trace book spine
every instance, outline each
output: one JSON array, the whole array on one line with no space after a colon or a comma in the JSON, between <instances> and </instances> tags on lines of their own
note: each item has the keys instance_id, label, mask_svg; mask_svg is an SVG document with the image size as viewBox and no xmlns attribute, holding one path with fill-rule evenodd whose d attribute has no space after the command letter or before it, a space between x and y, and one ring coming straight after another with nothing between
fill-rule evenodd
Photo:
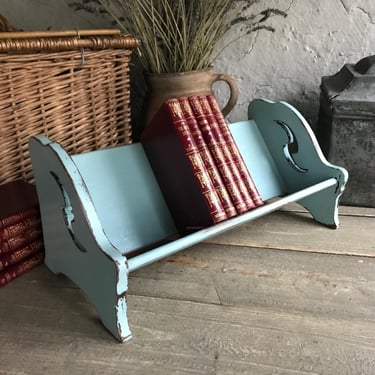
<instances>
[{"instance_id":1,"label":"book spine","mask_svg":"<svg viewBox=\"0 0 375 375\"><path fill-rule=\"evenodd\" d=\"M214 158L217 167L223 179L238 213L241 214L248 210L247 204L243 198L235 177L232 173L232 167L230 161L224 157L224 153L212 131L212 127L203 111L201 103L197 96L188 97L192 107L205 140Z\"/></svg>"},{"instance_id":2,"label":"book spine","mask_svg":"<svg viewBox=\"0 0 375 375\"><path fill-rule=\"evenodd\" d=\"M214 138L216 142L222 150L224 157L228 163L231 169L232 175L235 182L238 186L241 196L245 203L248 210L256 207L256 206L246 185L236 164L230 149L222 133L218 123L212 111L209 103L206 96L200 95L198 98L201 104L203 112L206 117L211 129Z\"/></svg>"},{"instance_id":3,"label":"book spine","mask_svg":"<svg viewBox=\"0 0 375 375\"><path fill-rule=\"evenodd\" d=\"M228 218L213 185L213 183L208 172L205 167L203 160L186 121L183 116L182 110L178 99L173 98L166 101L165 103L170 113L173 125L176 131L178 137L185 150L186 156L192 168L195 177L199 185L212 219L215 224Z\"/></svg>"},{"instance_id":4,"label":"book spine","mask_svg":"<svg viewBox=\"0 0 375 375\"><path fill-rule=\"evenodd\" d=\"M39 239L24 246L17 250L15 250L0 257L0 272L12 265L17 263L31 255L43 250L43 240Z\"/></svg>"},{"instance_id":5,"label":"book spine","mask_svg":"<svg viewBox=\"0 0 375 375\"><path fill-rule=\"evenodd\" d=\"M1 247L1 243L17 236L23 235L32 229L32 228L41 227L41 221L40 216L33 216L35 217L30 217L20 222L4 228L0 230L0 245Z\"/></svg>"},{"instance_id":6,"label":"book spine","mask_svg":"<svg viewBox=\"0 0 375 375\"><path fill-rule=\"evenodd\" d=\"M5 218L1 219L0 220L0 230L7 227L18 223L24 220L34 216L40 216L40 213L39 208L35 207L28 210L23 211Z\"/></svg>"},{"instance_id":7,"label":"book spine","mask_svg":"<svg viewBox=\"0 0 375 375\"><path fill-rule=\"evenodd\" d=\"M243 159L230 131L229 127L214 95L210 94L206 96L212 111L217 120L220 129L226 143L230 151L234 161L246 186L250 193L252 199L256 206L262 206L264 203L254 182Z\"/></svg>"},{"instance_id":8,"label":"book spine","mask_svg":"<svg viewBox=\"0 0 375 375\"><path fill-rule=\"evenodd\" d=\"M232 217L237 215L237 211L233 203L216 166L212 155L204 139L196 119L195 120L194 114L189 102L188 97L180 97L179 100L183 114L191 131L192 135L205 166L210 176L218 196L228 218Z\"/></svg>"},{"instance_id":9,"label":"book spine","mask_svg":"<svg viewBox=\"0 0 375 375\"><path fill-rule=\"evenodd\" d=\"M15 250L19 249L24 246L31 242L36 240L42 238L42 228L37 226L34 228L30 228L30 230L21 235L16 236L8 239L0 243L0 256L11 252Z\"/></svg>"},{"instance_id":10,"label":"book spine","mask_svg":"<svg viewBox=\"0 0 375 375\"><path fill-rule=\"evenodd\" d=\"M23 260L11 266L0 273L0 286L3 286L19 276L30 270L36 266L42 263L44 259L44 251L37 252L39 253L34 254Z\"/></svg>"},{"instance_id":11,"label":"book spine","mask_svg":"<svg viewBox=\"0 0 375 375\"><path fill-rule=\"evenodd\" d=\"M229 166L234 180L238 187L243 200L244 200L247 210L257 207L251 197L251 195L244 182L230 150L222 133L217 121L212 111L209 103L206 96L200 95L198 98L201 104L203 112L207 119L211 131L213 136L216 143L222 151L225 159Z\"/></svg>"}]
</instances>

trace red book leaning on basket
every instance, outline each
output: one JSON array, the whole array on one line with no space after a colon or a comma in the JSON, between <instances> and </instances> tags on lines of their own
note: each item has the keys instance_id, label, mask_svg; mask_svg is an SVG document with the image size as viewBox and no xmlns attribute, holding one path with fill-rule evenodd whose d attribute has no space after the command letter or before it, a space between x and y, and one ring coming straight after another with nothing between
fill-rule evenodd
<instances>
[{"instance_id":1,"label":"red book leaning on basket","mask_svg":"<svg viewBox=\"0 0 375 375\"><path fill-rule=\"evenodd\" d=\"M4 285L42 262L44 258L44 248L38 198L35 186L32 184L22 180L17 180L0 185L0 286Z\"/></svg>"},{"instance_id":2,"label":"red book leaning on basket","mask_svg":"<svg viewBox=\"0 0 375 375\"><path fill-rule=\"evenodd\" d=\"M0 286L3 286L28 271L40 264L43 263L44 257L44 251L38 251L38 252L8 267L3 271L0 272Z\"/></svg>"}]
</instances>

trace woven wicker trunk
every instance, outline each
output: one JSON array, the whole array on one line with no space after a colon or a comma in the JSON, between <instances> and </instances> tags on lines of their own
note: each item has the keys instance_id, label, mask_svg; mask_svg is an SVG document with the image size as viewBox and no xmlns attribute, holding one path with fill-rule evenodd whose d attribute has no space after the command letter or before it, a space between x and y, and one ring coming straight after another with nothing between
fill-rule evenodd
<instances>
[{"instance_id":1,"label":"woven wicker trunk","mask_svg":"<svg viewBox=\"0 0 375 375\"><path fill-rule=\"evenodd\" d=\"M34 181L28 151L28 138L34 135L44 134L73 153L79 153L131 143L129 64L132 52L138 47L138 40L117 30L92 30L68 31L57 32L0 32L0 184L20 178L29 181Z\"/></svg>"}]
</instances>

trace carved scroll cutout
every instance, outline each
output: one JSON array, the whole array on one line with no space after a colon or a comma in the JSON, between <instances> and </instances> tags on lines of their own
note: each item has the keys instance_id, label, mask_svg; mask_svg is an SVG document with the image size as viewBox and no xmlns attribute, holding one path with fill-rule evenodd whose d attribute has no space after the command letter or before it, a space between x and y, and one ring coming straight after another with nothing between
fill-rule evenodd
<instances>
[{"instance_id":1,"label":"carved scroll cutout","mask_svg":"<svg viewBox=\"0 0 375 375\"><path fill-rule=\"evenodd\" d=\"M58 186L63 198L64 202L64 207L62 208L62 212L65 224L69 234L71 238L81 252L87 252L83 245L78 241L74 233L73 225L75 217L69 196L59 179L57 175L51 171L50 173L54 180Z\"/></svg>"},{"instance_id":2,"label":"carved scroll cutout","mask_svg":"<svg viewBox=\"0 0 375 375\"><path fill-rule=\"evenodd\" d=\"M305 173L309 170L301 166L297 164L293 157L293 154L297 154L299 149L297 140L293 132L288 125L284 122L280 120L276 120L276 123L281 126L281 127L285 132L288 138L288 143L284 145L283 149L284 155L290 165L297 171L301 173Z\"/></svg>"}]
</instances>

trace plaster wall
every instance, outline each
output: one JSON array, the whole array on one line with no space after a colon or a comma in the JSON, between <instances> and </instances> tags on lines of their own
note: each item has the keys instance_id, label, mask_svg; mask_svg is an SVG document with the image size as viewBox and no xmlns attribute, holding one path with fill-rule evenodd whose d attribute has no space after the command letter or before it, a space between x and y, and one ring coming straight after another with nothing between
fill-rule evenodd
<instances>
[{"instance_id":1,"label":"plaster wall","mask_svg":"<svg viewBox=\"0 0 375 375\"><path fill-rule=\"evenodd\" d=\"M246 118L246 109L249 101L256 97L287 101L299 109L315 128L319 106L319 87L322 76L335 74L345 63L354 63L363 57L373 54L375 42L375 1L368 0L268 0L266 6L258 5L259 9L270 7L278 8L288 12L288 18L273 17L268 23L277 29L275 33L260 31L246 36L227 46L214 61L214 67L217 72L224 72L233 76L238 82L240 94L238 104L229 117L232 122ZM96 16L83 11L75 11L69 6L70 0L1 0L0 11L12 24L25 30L92 28L111 27L111 20L101 15ZM218 84L214 89L223 103L228 92L225 86ZM220 50L237 36L234 29L217 49Z\"/></svg>"}]
</instances>

